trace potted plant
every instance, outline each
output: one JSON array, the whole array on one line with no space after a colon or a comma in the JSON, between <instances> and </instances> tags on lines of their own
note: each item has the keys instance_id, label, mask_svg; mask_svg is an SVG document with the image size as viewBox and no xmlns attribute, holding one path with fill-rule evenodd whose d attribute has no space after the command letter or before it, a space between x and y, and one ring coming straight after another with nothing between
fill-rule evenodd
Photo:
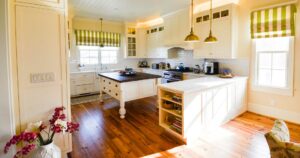
<instances>
[{"instance_id":1,"label":"potted plant","mask_svg":"<svg viewBox=\"0 0 300 158\"><path fill-rule=\"evenodd\" d=\"M30 123L25 131L21 132L21 134L16 135L11 138L6 144L4 148L4 153L7 153L12 145L21 146L20 150L17 151L14 158L22 157L27 155L32 158L61 158L61 152L59 148L52 142L56 134L63 133L72 133L79 130L79 124L72 122L66 122L66 116L63 112L65 107L59 107L55 109L54 113L48 124L46 124L41 121L34 123Z\"/></svg>"}]
</instances>

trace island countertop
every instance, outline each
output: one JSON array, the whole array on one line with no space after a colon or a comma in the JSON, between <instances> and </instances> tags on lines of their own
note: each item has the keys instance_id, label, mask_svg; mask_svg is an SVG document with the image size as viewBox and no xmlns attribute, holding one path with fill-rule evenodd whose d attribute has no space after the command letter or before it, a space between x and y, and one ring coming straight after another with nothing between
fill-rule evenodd
<instances>
[{"instance_id":1,"label":"island countertop","mask_svg":"<svg viewBox=\"0 0 300 158\"><path fill-rule=\"evenodd\" d=\"M248 77L244 77L240 76L239 77L235 77L228 79L220 78L216 76L205 76L207 77L203 77L195 79L186 80L182 81L163 84L157 85L161 88L167 89L175 91L182 93L188 93L193 92L200 91L216 87L232 83L238 80L247 80Z\"/></svg>"},{"instance_id":2,"label":"island countertop","mask_svg":"<svg viewBox=\"0 0 300 158\"><path fill-rule=\"evenodd\" d=\"M132 76L123 76L119 74L121 73L117 72L108 72L104 73L99 73L98 75L102 77L104 77L115 81L118 82L122 83L125 82L137 81L141 80L152 79L161 78L161 76L157 75L148 74L146 73L136 72L136 74Z\"/></svg>"}]
</instances>

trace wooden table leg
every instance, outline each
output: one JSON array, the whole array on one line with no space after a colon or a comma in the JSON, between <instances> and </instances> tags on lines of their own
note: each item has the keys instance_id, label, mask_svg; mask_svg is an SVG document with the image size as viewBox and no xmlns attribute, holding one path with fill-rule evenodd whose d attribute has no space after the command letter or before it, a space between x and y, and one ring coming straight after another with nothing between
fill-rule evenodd
<instances>
[{"instance_id":1,"label":"wooden table leg","mask_svg":"<svg viewBox=\"0 0 300 158\"><path fill-rule=\"evenodd\" d=\"M103 92L100 88L100 92L99 97L100 103L101 103L105 102L103 100Z\"/></svg>"},{"instance_id":2,"label":"wooden table leg","mask_svg":"<svg viewBox=\"0 0 300 158\"><path fill-rule=\"evenodd\" d=\"M124 101L122 92L120 92L120 109L119 110L120 118L123 119L125 118L126 111L125 106L125 101Z\"/></svg>"}]
</instances>

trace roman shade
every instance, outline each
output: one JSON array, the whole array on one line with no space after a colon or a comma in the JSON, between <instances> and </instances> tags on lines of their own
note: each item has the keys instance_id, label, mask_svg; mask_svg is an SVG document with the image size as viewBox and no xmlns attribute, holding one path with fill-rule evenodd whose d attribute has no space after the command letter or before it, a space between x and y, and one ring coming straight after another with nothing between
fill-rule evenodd
<instances>
[{"instance_id":1,"label":"roman shade","mask_svg":"<svg viewBox=\"0 0 300 158\"><path fill-rule=\"evenodd\" d=\"M260 38L281 37L291 36L295 36L295 21L296 5L294 4L288 4L290 5L285 5L277 7L266 9L254 11L251 14L251 38L253 39Z\"/></svg>"},{"instance_id":2,"label":"roman shade","mask_svg":"<svg viewBox=\"0 0 300 158\"><path fill-rule=\"evenodd\" d=\"M95 46L114 47L120 47L121 39L121 34L119 33L104 32L87 30L75 30L76 41L76 45L81 46Z\"/></svg>"}]
</instances>

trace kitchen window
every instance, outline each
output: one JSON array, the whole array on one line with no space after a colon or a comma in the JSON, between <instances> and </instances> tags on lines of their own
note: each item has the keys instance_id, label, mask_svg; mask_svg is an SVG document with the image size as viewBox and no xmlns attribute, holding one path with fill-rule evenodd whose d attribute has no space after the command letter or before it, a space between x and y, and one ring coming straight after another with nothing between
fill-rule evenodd
<instances>
[{"instance_id":1,"label":"kitchen window","mask_svg":"<svg viewBox=\"0 0 300 158\"><path fill-rule=\"evenodd\" d=\"M293 95L293 61L294 53L293 55L294 46L293 48L294 39L291 37L277 37L275 38L263 38L254 40L254 45L255 57L254 55L255 62L254 67L255 65L254 72L254 90L257 90L274 93L286 95Z\"/></svg>"},{"instance_id":2,"label":"kitchen window","mask_svg":"<svg viewBox=\"0 0 300 158\"><path fill-rule=\"evenodd\" d=\"M118 56L119 48L111 47L105 47L103 48L95 46L79 46L80 64L80 65L91 66L95 66L101 64L117 64L117 60Z\"/></svg>"}]
</instances>

